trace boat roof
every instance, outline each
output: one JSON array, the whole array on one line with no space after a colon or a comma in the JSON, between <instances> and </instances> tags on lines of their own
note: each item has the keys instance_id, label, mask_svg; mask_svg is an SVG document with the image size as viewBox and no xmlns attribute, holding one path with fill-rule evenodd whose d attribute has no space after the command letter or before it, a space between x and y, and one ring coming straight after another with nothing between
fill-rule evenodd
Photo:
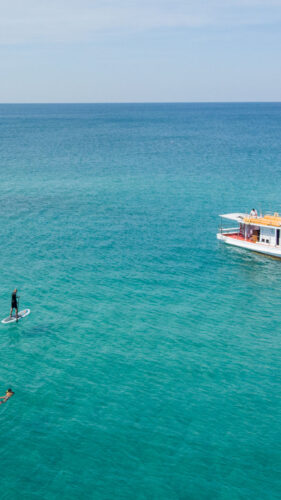
<instances>
[{"instance_id":1,"label":"boat roof","mask_svg":"<svg viewBox=\"0 0 281 500\"><path fill-rule=\"evenodd\" d=\"M243 222L244 218L249 216L245 213L230 213L228 214L224 214L220 215L220 217L231 220L235 221L239 223Z\"/></svg>"},{"instance_id":2,"label":"boat roof","mask_svg":"<svg viewBox=\"0 0 281 500\"><path fill-rule=\"evenodd\" d=\"M238 223L248 224L251 225L265 227L270 227L281 228L281 216L276 213L273 215L268 215L256 217L251 216L245 213L231 213L229 214L224 214L220 215L220 217L234 221Z\"/></svg>"}]
</instances>

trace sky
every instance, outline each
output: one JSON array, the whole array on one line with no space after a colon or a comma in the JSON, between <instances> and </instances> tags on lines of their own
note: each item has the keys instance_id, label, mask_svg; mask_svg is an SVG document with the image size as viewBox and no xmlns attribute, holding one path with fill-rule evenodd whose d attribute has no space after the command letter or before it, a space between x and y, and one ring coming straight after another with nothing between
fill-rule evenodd
<instances>
[{"instance_id":1,"label":"sky","mask_svg":"<svg viewBox=\"0 0 281 500\"><path fill-rule=\"evenodd\" d=\"M0 0L0 63L1 67L0 90L0 102L169 102L281 101L281 0L64 0Z\"/></svg>"}]
</instances>

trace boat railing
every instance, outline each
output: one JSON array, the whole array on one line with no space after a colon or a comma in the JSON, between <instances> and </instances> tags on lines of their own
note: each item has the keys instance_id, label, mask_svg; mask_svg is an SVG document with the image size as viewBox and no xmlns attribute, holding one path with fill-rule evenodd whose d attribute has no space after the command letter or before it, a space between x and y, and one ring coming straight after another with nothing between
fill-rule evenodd
<instances>
[{"instance_id":1,"label":"boat railing","mask_svg":"<svg viewBox=\"0 0 281 500\"><path fill-rule=\"evenodd\" d=\"M235 232L237 233L239 232L239 228L236 226L237 227L225 228L220 227L220 232L223 233L231 233Z\"/></svg>"}]
</instances>

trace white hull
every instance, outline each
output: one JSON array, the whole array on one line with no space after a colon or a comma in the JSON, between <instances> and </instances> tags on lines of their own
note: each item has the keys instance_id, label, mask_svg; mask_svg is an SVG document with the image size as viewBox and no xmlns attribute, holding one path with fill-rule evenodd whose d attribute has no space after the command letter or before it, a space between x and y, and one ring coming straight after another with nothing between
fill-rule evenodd
<instances>
[{"instance_id":1,"label":"white hull","mask_svg":"<svg viewBox=\"0 0 281 500\"><path fill-rule=\"evenodd\" d=\"M266 244L260 243L256 243L244 240L234 238L222 233L218 233L217 238L227 244L242 248L263 254L273 256L281 259L281 246L273 246Z\"/></svg>"}]
</instances>

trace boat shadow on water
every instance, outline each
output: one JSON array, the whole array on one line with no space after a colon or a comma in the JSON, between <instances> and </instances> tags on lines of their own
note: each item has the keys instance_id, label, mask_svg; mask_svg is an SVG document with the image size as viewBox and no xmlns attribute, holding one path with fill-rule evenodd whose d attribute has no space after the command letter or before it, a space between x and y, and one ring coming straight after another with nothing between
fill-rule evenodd
<instances>
[{"instance_id":1,"label":"boat shadow on water","mask_svg":"<svg viewBox=\"0 0 281 500\"><path fill-rule=\"evenodd\" d=\"M236 266L245 274L253 280L257 280L261 282L274 284L276 282L279 286L281 279L281 259L277 257L259 253L253 251L249 252L245 249L236 247L220 245L220 249L229 262L230 256L232 259L232 264Z\"/></svg>"}]
</instances>

